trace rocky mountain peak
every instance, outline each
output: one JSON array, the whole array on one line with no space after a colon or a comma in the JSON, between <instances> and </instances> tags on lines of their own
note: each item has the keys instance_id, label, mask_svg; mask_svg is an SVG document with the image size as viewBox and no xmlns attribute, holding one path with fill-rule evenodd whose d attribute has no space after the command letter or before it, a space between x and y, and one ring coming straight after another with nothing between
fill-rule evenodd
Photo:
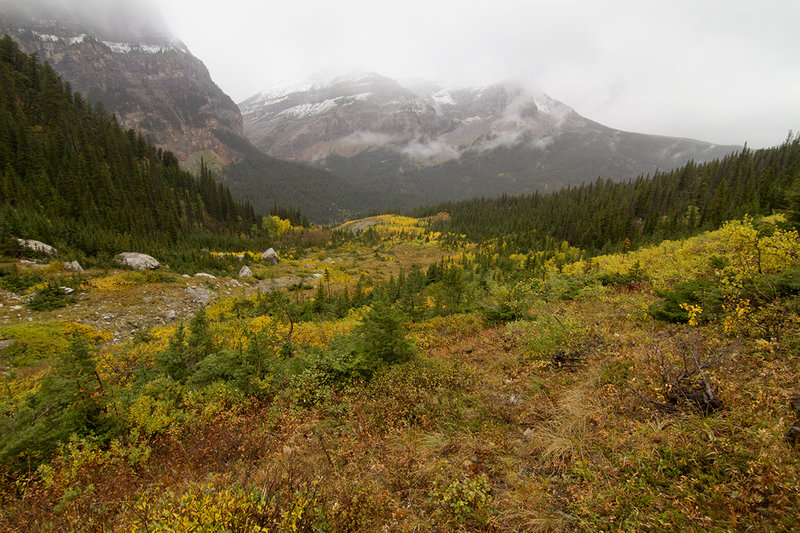
<instances>
[{"instance_id":1,"label":"rocky mountain peak","mask_svg":"<svg viewBox=\"0 0 800 533\"><path fill-rule=\"evenodd\" d=\"M330 156L350 157L375 147L389 147L424 165L436 164L453 159L470 150L485 150L519 142L544 143L560 128L583 122L571 108L543 94L536 94L515 84L498 84L485 87L446 89L433 82L414 82L406 84L374 73L356 73L322 82L317 81L271 87L240 104L246 124L245 132L252 142L274 156L308 162L318 161Z\"/></svg>"},{"instance_id":2,"label":"rocky mountain peak","mask_svg":"<svg viewBox=\"0 0 800 533\"><path fill-rule=\"evenodd\" d=\"M156 144L172 151L184 162L201 156L223 164L240 159L240 154L226 143L226 136L243 136L242 117L235 103L213 82L205 65L190 53L184 44L171 35L160 18L130 2L99 0L67 4L55 0L39 1L18 5L6 1L0 3L0 34L9 33L26 53L35 52L55 68L74 90L80 91L91 101L101 102L107 110L114 113L123 127L136 129Z\"/></svg>"},{"instance_id":3,"label":"rocky mountain peak","mask_svg":"<svg viewBox=\"0 0 800 533\"><path fill-rule=\"evenodd\" d=\"M477 87L449 87L427 80L398 81L373 73L356 73L326 80L313 80L273 86L239 104L243 114L245 133L253 144L273 157L311 163L342 175L364 188L377 189L386 206L413 205L432 201L546 191L603 177L621 180L662 169L678 167L690 159L704 161L723 156L737 147L721 147L698 141L632 133L609 128L584 117L557 99L515 83L500 83Z\"/></svg>"}]
</instances>

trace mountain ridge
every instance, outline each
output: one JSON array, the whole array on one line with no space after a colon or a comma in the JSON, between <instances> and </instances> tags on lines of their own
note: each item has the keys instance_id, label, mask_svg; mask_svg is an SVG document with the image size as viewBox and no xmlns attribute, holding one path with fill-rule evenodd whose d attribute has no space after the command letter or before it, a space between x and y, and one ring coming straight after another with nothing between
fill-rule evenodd
<instances>
[{"instance_id":1,"label":"mountain ridge","mask_svg":"<svg viewBox=\"0 0 800 533\"><path fill-rule=\"evenodd\" d=\"M26 53L35 53L48 62L77 90L115 114L123 128L134 128L155 144L173 151L182 162L200 154L224 164L240 159L241 155L219 139L213 132L221 130L243 135L241 114L233 101L213 81L207 68L182 42L161 31L136 31L130 28L117 34L112 31L100 31L92 24L73 19L56 19L58 12L39 13L40 18L9 11L0 16L0 33L8 33Z\"/></svg>"},{"instance_id":2,"label":"mountain ridge","mask_svg":"<svg viewBox=\"0 0 800 533\"><path fill-rule=\"evenodd\" d=\"M478 87L445 88L434 82L401 82L375 73L363 72L320 81L306 81L274 86L241 102L245 134L256 147L275 157L309 163L349 177L357 184L375 187L387 207L395 196L395 204L414 206L425 200L443 200L483 195L524 194L593 180L600 176L620 180L679 166L689 160L706 161L721 157L740 147L720 146L695 140L624 132L592 121L556 99L511 82ZM409 195L397 197L404 190Z\"/></svg>"}]
</instances>

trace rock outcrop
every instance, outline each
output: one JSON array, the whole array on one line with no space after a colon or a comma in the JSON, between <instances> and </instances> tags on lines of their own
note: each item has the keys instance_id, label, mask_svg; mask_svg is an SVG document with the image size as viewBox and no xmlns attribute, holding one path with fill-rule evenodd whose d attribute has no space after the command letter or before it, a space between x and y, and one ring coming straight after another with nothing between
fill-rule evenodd
<instances>
[{"instance_id":1,"label":"rock outcrop","mask_svg":"<svg viewBox=\"0 0 800 533\"><path fill-rule=\"evenodd\" d=\"M270 264L274 265L280 262L277 252L273 248L269 248L264 252L262 254L262 259Z\"/></svg>"},{"instance_id":2,"label":"rock outcrop","mask_svg":"<svg viewBox=\"0 0 800 533\"><path fill-rule=\"evenodd\" d=\"M160 267L160 263L156 259L149 255L140 253L130 252L124 252L115 256L114 260L119 263L139 271L156 269Z\"/></svg>"},{"instance_id":3,"label":"rock outcrop","mask_svg":"<svg viewBox=\"0 0 800 533\"><path fill-rule=\"evenodd\" d=\"M245 264L240 270L238 274L238 278L242 278L253 277L254 275L253 271L247 266Z\"/></svg>"},{"instance_id":4,"label":"rock outcrop","mask_svg":"<svg viewBox=\"0 0 800 533\"><path fill-rule=\"evenodd\" d=\"M79 272L83 272L84 270L78 261L72 261L64 264L64 269L68 271Z\"/></svg>"},{"instance_id":5,"label":"rock outcrop","mask_svg":"<svg viewBox=\"0 0 800 533\"><path fill-rule=\"evenodd\" d=\"M37 252L43 253L51 256L57 254L57 250L53 247L40 241L29 239L22 239L18 238L17 242L20 246L31 250Z\"/></svg>"}]
</instances>

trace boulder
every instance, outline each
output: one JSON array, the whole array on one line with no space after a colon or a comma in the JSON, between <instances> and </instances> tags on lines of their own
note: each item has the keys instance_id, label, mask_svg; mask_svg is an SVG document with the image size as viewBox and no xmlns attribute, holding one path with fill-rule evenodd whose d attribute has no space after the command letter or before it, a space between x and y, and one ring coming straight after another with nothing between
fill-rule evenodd
<instances>
[{"instance_id":1,"label":"boulder","mask_svg":"<svg viewBox=\"0 0 800 533\"><path fill-rule=\"evenodd\" d=\"M193 278L194 277L198 278L196 277L211 279L216 279L216 276L207 273L201 272L194 274Z\"/></svg>"},{"instance_id":2,"label":"boulder","mask_svg":"<svg viewBox=\"0 0 800 533\"><path fill-rule=\"evenodd\" d=\"M79 272L83 272L84 270L80 264L76 261L72 261L64 264L64 269L68 271Z\"/></svg>"},{"instance_id":3,"label":"boulder","mask_svg":"<svg viewBox=\"0 0 800 533\"><path fill-rule=\"evenodd\" d=\"M23 247L37 252L41 252L50 255L57 255L57 250L51 246L36 240L28 239L22 239L18 238L17 241L19 245Z\"/></svg>"},{"instance_id":4,"label":"boulder","mask_svg":"<svg viewBox=\"0 0 800 533\"><path fill-rule=\"evenodd\" d=\"M214 299L214 293L208 289L204 287L200 286L190 286L185 289L191 299L192 302L205 306L212 300Z\"/></svg>"},{"instance_id":5,"label":"boulder","mask_svg":"<svg viewBox=\"0 0 800 533\"><path fill-rule=\"evenodd\" d=\"M249 267L245 265L240 270L238 274L238 278L241 278L252 277L255 275Z\"/></svg>"},{"instance_id":6,"label":"boulder","mask_svg":"<svg viewBox=\"0 0 800 533\"><path fill-rule=\"evenodd\" d=\"M269 248L269 249L262 253L262 258L269 263L274 265L280 262L278 255L273 248Z\"/></svg>"},{"instance_id":7,"label":"boulder","mask_svg":"<svg viewBox=\"0 0 800 533\"><path fill-rule=\"evenodd\" d=\"M155 269L160 266L159 262L154 258L146 254L131 252L125 252L117 255L114 259L117 262L130 267L135 270L141 270Z\"/></svg>"}]
</instances>

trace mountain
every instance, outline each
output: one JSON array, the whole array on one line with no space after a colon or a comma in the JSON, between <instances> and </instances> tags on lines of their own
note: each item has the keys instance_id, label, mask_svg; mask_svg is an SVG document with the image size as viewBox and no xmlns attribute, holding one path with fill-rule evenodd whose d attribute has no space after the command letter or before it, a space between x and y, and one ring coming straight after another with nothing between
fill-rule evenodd
<instances>
[{"instance_id":1,"label":"mountain","mask_svg":"<svg viewBox=\"0 0 800 533\"><path fill-rule=\"evenodd\" d=\"M26 53L36 53L40 60L46 60L70 85L71 89L80 91L91 102L100 102L107 111L113 113L122 128L133 128L151 142L174 153L184 167L199 173L202 158L238 199L248 199L257 211L266 213L276 205L301 210L315 222L326 222L334 218L342 218L370 206L368 196L344 178L311 166L277 160L258 151L244 138L241 114L238 107L213 81L203 63L189 52L185 45L171 35L160 18L140 5L120 0L89 0L67 6L57 0L38 0L24 4L7 0L0 0L0 36L5 32L13 38Z\"/></svg>"},{"instance_id":2,"label":"mountain","mask_svg":"<svg viewBox=\"0 0 800 533\"><path fill-rule=\"evenodd\" d=\"M38 63L34 54L26 55L8 35L0 39L0 205L0 248L16 241L12 237L35 238L90 255L118 252L127 247L151 250L160 246L174 249L176 244L205 236L217 239L261 234L261 220L250 204L234 202L229 189L215 182L204 166L198 178L181 169L175 155L151 144L131 129L123 130L115 119L98 106L93 106L78 92L62 81L50 65Z\"/></svg>"},{"instance_id":3,"label":"mountain","mask_svg":"<svg viewBox=\"0 0 800 533\"><path fill-rule=\"evenodd\" d=\"M5 7L0 14L0 34L8 33L26 53L37 53L38 58L51 64L70 84L72 89L80 91L90 100L101 102L107 110L114 113L123 128L134 128L155 144L173 151L181 161L202 155L208 160L215 159L224 164L241 158L241 154L220 139L219 132L242 136L242 119L237 106L213 81L203 63L191 54L184 44L172 37L158 19L140 13L128 3L113 2L90 2L86 5L95 9L93 13L76 5L68 10L55 3L51 5L32 5L31 9Z\"/></svg>"},{"instance_id":4,"label":"mountain","mask_svg":"<svg viewBox=\"0 0 800 533\"><path fill-rule=\"evenodd\" d=\"M383 204L407 206L433 201L552 190L604 176L616 180L632 178L639 174L677 167L690 160L705 161L721 157L738 147L718 146L699 141L622 132L584 118L568 106L544 94L533 93L516 84L500 84L484 87L445 89L432 82L401 82L373 73L357 73L327 81L277 85L238 104L243 112L245 134L255 146L275 157L310 163L346 176L358 184L376 188Z\"/></svg>"}]
</instances>

